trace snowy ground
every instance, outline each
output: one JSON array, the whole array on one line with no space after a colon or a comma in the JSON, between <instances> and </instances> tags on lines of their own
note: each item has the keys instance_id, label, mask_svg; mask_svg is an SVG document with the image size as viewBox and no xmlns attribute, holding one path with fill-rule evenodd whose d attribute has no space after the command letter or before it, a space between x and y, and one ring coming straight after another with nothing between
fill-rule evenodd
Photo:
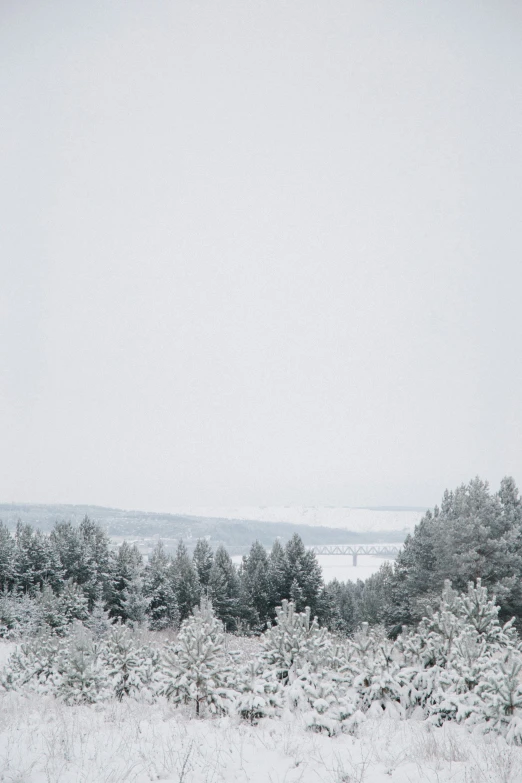
<instances>
[{"instance_id":1,"label":"snowy ground","mask_svg":"<svg viewBox=\"0 0 522 783\"><path fill-rule=\"evenodd\" d=\"M173 509L171 513L201 517L270 522L282 522L343 529L355 532L390 531L412 531L423 515L420 511L401 511L364 509L340 507L266 506L245 506L243 507L184 507Z\"/></svg>"},{"instance_id":2,"label":"snowy ground","mask_svg":"<svg viewBox=\"0 0 522 783\"><path fill-rule=\"evenodd\" d=\"M11 653L15 650L16 644L12 642L8 642L0 641L0 670L2 669Z\"/></svg>"},{"instance_id":3,"label":"snowy ground","mask_svg":"<svg viewBox=\"0 0 522 783\"><path fill-rule=\"evenodd\" d=\"M0 697L0 780L14 783L148 783L156 779L171 783L395 783L520 783L522 779L522 750L508 745L499 737L473 737L462 728L451 725L438 729L413 721L400 721L384 718L367 720L358 730L356 736L344 735L333 739L304 731L298 718L266 721L255 727L232 719L197 720L163 702L155 705L146 705L131 701L94 707L67 707L50 697L24 697L11 693Z\"/></svg>"}]
</instances>

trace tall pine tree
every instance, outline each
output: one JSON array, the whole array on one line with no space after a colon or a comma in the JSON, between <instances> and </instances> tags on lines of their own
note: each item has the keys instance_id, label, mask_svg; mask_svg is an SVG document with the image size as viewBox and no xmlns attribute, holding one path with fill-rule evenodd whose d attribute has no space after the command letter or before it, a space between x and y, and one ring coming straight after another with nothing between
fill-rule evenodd
<instances>
[{"instance_id":1,"label":"tall pine tree","mask_svg":"<svg viewBox=\"0 0 522 783\"><path fill-rule=\"evenodd\" d=\"M211 570L213 562L213 551L206 539L198 539L193 556L194 565L197 573L200 586L203 593L207 593L209 584Z\"/></svg>"},{"instance_id":2,"label":"tall pine tree","mask_svg":"<svg viewBox=\"0 0 522 783\"><path fill-rule=\"evenodd\" d=\"M0 521L0 590L10 590L13 588L15 579L15 542L8 528Z\"/></svg>"},{"instance_id":3,"label":"tall pine tree","mask_svg":"<svg viewBox=\"0 0 522 783\"><path fill-rule=\"evenodd\" d=\"M322 587L322 573L315 554L310 550L306 550L302 541L298 534L294 534L285 547L285 588L287 593L286 597L293 601L298 612L303 611L308 605L313 615L317 612L319 595Z\"/></svg>"},{"instance_id":4,"label":"tall pine tree","mask_svg":"<svg viewBox=\"0 0 522 783\"><path fill-rule=\"evenodd\" d=\"M109 609L111 617L125 621L127 618L125 607L126 593L131 585L140 574L142 567L142 557L139 551L135 545L131 546L128 542L124 541L119 548L116 554L113 554L111 568L111 594L109 604Z\"/></svg>"},{"instance_id":5,"label":"tall pine tree","mask_svg":"<svg viewBox=\"0 0 522 783\"><path fill-rule=\"evenodd\" d=\"M144 572L144 580L143 591L149 602L149 626L151 630L162 630L168 628L176 628L179 624L179 610L176 595L176 588L171 569L171 561L165 550L162 542L159 540L150 557Z\"/></svg>"},{"instance_id":6,"label":"tall pine tree","mask_svg":"<svg viewBox=\"0 0 522 783\"><path fill-rule=\"evenodd\" d=\"M279 540L277 538L272 547L269 558L268 569L270 597L270 616L275 618L275 611L276 607L281 605L283 599L288 598L288 592L286 583L287 567L285 552Z\"/></svg>"},{"instance_id":7,"label":"tall pine tree","mask_svg":"<svg viewBox=\"0 0 522 783\"><path fill-rule=\"evenodd\" d=\"M180 619L182 621L188 617L194 607L198 604L200 597L200 587L196 570L192 561L182 540L180 540L177 549L175 557L170 568L172 580L176 587L176 596Z\"/></svg>"},{"instance_id":8,"label":"tall pine tree","mask_svg":"<svg viewBox=\"0 0 522 783\"><path fill-rule=\"evenodd\" d=\"M241 574L244 590L250 598L253 608L257 614L258 621L263 629L272 613L271 590L269 568L269 559L265 549L257 540L252 546L248 555L243 558L243 564Z\"/></svg>"},{"instance_id":9,"label":"tall pine tree","mask_svg":"<svg viewBox=\"0 0 522 783\"><path fill-rule=\"evenodd\" d=\"M226 630L231 631L236 630L241 613L240 600L240 586L237 572L229 554L223 546L219 546L215 553L209 581L209 593L216 616L224 623Z\"/></svg>"}]
</instances>

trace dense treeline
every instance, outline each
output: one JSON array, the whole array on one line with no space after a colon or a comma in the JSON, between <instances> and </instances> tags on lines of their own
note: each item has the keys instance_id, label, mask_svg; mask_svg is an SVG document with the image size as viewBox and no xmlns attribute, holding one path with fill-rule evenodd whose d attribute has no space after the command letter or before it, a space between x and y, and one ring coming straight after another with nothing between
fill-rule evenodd
<instances>
[{"instance_id":1,"label":"dense treeline","mask_svg":"<svg viewBox=\"0 0 522 783\"><path fill-rule=\"evenodd\" d=\"M449 580L457 591L465 590L469 582L479 579L497 598L502 620L515 616L518 627L522 626L522 504L514 479L504 478L497 493L491 493L487 484L478 478L444 495L441 506L425 514L393 566L388 562L368 581L323 583L321 571L314 553L307 550L297 534L284 546L277 540L269 552L256 541L238 569L223 545L213 551L206 539L200 539L191 558L181 540L174 556L168 555L160 541L145 565L138 549L125 542L115 551L110 548L108 536L100 526L86 517L78 526L58 521L49 536L19 522L14 535L0 522L0 633L5 633L20 624L32 622L29 606L38 605L38 617L53 627L94 614L101 617L106 610L111 618L136 624L147 623L152 630L178 627L203 597L210 597L216 614L228 631L239 633L263 631L285 598L293 602L298 612L308 606L321 624L334 631L350 635L363 622L384 625L393 636L404 625L414 625L431 609L436 609L445 580Z\"/></svg>"},{"instance_id":2,"label":"dense treeline","mask_svg":"<svg viewBox=\"0 0 522 783\"><path fill-rule=\"evenodd\" d=\"M391 633L397 633L402 625L413 625L438 605L438 597L446 579L450 580L454 589L464 591L469 582L481 579L483 585L495 596L500 607L500 618L505 621L515 616L517 628L522 628L522 505L518 489L513 479L507 476L502 481L498 492L491 494L488 483L477 478L453 491L445 491L440 507L426 513L405 544L393 567L385 566L356 591L353 586L336 586L347 604L346 615L354 608L359 617L373 623L383 623Z\"/></svg>"},{"instance_id":3,"label":"dense treeline","mask_svg":"<svg viewBox=\"0 0 522 783\"><path fill-rule=\"evenodd\" d=\"M84 620L89 613L108 611L109 617L136 624L147 623L152 630L178 627L203 597L210 597L217 616L229 632L260 632L275 615L275 610L285 598L293 600L300 611L309 605L313 612L324 616L325 593L320 567L314 554L306 550L299 536L294 535L284 547L277 541L269 553L256 541L238 569L223 546L213 551L205 539L198 540L192 558L181 540L173 557L167 554L160 540L146 565L138 548L125 542L115 551L110 548L108 536L100 526L86 517L77 527L65 521L57 523L49 536L19 522L14 535L0 522L0 625L4 634L20 622L17 614L28 614L28 601L37 602L49 625L56 627L75 619Z\"/></svg>"}]
</instances>

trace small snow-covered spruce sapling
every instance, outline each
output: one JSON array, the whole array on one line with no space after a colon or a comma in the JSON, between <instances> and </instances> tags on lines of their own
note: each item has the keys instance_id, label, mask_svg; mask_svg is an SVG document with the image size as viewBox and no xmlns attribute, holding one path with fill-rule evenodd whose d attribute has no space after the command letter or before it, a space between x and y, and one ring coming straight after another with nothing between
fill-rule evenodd
<instances>
[{"instance_id":1,"label":"small snow-covered spruce sapling","mask_svg":"<svg viewBox=\"0 0 522 783\"><path fill-rule=\"evenodd\" d=\"M0 684L6 690L26 689L40 693L54 693L57 686L61 680L60 663L63 650L67 643L66 639L57 635L52 629L45 627L35 636L24 642L12 653L0 675Z\"/></svg>"},{"instance_id":2,"label":"small snow-covered spruce sapling","mask_svg":"<svg viewBox=\"0 0 522 783\"><path fill-rule=\"evenodd\" d=\"M113 623L108 610L106 610L101 587L96 590L92 611L84 623L88 627L96 641L99 641L107 635Z\"/></svg>"},{"instance_id":3,"label":"small snow-covered spruce sapling","mask_svg":"<svg viewBox=\"0 0 522 783\"><path fill-rule=\"evenodd\" d=\"M297 612L294 603L283 600L281 606L276 608L276 620L274 625L269 626L263 635L261 658L267 668L275 670L279 679L284 684L293 679L300 668L306 664L312 671L322 667L328 652L330 640L327 630L319 627L316 617L312 619L309 606L302 612Z\"/></svg>"},{"instance_id":4,"label":"small snow-covered spruce sapling","mask_svg":"<svg viewBox=\"0 0 522 783\"><path fill-rule=\"evenodd\" d=\"M477 689L484 705L484 712L487 720L491 721L493 727L504 733L508 730L512 739L518 744L522 744L522 722L520 718L520 711L522 711L522 685L521 681L522 661L514 657L511 653L507 653L502 660L494 660L493 665L486 674L484 680Z\"/></svg>"},{"instance_id":5,"label":"small snow-covered spruce sapling","mask_svg":"<svg viewBox=\"0 0 522 783\"><path fill-rule=\"evenodd\" d=\"M167 646L164 652L164 686L161 692L176 704L193 704L198 718L204 708L215 714L223 714L229 712L234 703L236 692L233 687L233 673L231 662L225 653L223 627L221 622L214 616L211 603L208 599L202 598L199 605L183 622L175 644Z\"/></svg>"},{"instance_id":6,"label":"small snow-covered spruce sapling","mask_svg":"<svg viewBox=\"0 0 522 783\"><path fill-rule=\"evenodd\" d=\"M60 663L61 679L55 693L68 704L91 704L110 697L110 684L99 645L94 642L88 630L82 624L78 623L73 628L62 651Z\"/></svg>"},{"instance_id":7,"label":"small snow-covered spruce sapling","mask_svg":"<svg viewBox=\"0 0 522 783\"><path fill-rule=\"evenodd\" d=\"M283 687L276 675L276 671L264 669L262 661L251 661L241 668L237 676L235 684L239 692L236 702L236 710L240 717L252 724L257 723L261 718L278 716L281 712L283 707Z\"/></svg>"},{"instance_id":8,"label":"small snow-covered spruce sapling","mask_svg":"<svg viewBox=\"0 0 522 783\"><path fill-rule=\"evenodd\" d=\"M384 629L377 627L370 631L364 623L362 629L355 634L351 644L352 648L352 661L349 669L354 673L353 683L358 695L358 707L363 710L367 710L373 705L376 712L379 705L382 710L395 712L400 711L397 705L401 700L400 664L395 658L395 645L387 639Z\"/></svg>"},{"instance_id":9,"label":"small snow-covered spruce sapling","mask_svg":"<svg viewBox=\"0 0 522 783\"><path fill-rule=\"evenodd\" d=\"M127 622L131 627L136 628L144 625L147 619L147 611L150 604L150 600L143 592L143 581L139 575L135 574L130 581L127 587L123 590L121 604Z\"/></svg>"},{"instance_id":10,"label":"small snow-covered spruce sapling","mask_svg":"<svg viewBox=\"0 0 522 783\"><path fill-rule=\"evenodd\" d=\"M349 719L356 711L356 707L348 692L346 685L334 670L326 668L320 672L311 670L305 665L300 669L299 674L285 689L287 706L293 711L298 711L302 713L305 726L308 730L333 736L349 729L351 725Z\"/></svg>"},{"instance_id":11,"label":"small snow-covered spruce sapling","mask_svg":"<svg viewBox=\"0 0 522 783\"><path fill-rule=\"evenodd\" d=\"M280 686L285 705L292 711L301 712L307 728L312 731L325 733L332 736L348 729L351 716L356 712L356 707L348 691L352 678L352 670L350 662L351 648L335 639L313 619L309 608L297 613L295 603L284 600L276 612L276 623L268 628L263 637L259 664L275 675Z\"/></svg>"},{"instance_id":12,"label":"small snow-covered spruce sapling","mask_svg":"<svg viewBox=\"0 0 522 783\"><path fill-rule=\"evenodd\" d=\"M142 683L141 671L145 664L142 650L139 650L132 633L129 628L118 622L112 628L107 638L104 653L109 678L116 697L121 701L125 697L136 694L140 690Z\"/></svg>"}]
</instances>

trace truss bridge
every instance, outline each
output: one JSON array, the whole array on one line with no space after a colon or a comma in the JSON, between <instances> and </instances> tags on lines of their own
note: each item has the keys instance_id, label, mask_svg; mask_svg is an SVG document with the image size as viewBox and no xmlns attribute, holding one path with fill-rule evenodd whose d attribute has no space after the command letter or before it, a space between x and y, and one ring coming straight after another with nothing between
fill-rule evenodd
<instances>
[{"instance_id":1,"label":"truss bridge","mask_svg":"<svg viewBox=\"0 0 522 783\"><path fill-rule=\"evenodd\" d=\"M371 555L383 557L396 557L402 549L402 544L358 544L350 545L335 544L331 545L313 545L306 548L318 555L351 555L353 559L353 566L357 566L357 561L358 555Z\"/></svg>"}]
</instances>

